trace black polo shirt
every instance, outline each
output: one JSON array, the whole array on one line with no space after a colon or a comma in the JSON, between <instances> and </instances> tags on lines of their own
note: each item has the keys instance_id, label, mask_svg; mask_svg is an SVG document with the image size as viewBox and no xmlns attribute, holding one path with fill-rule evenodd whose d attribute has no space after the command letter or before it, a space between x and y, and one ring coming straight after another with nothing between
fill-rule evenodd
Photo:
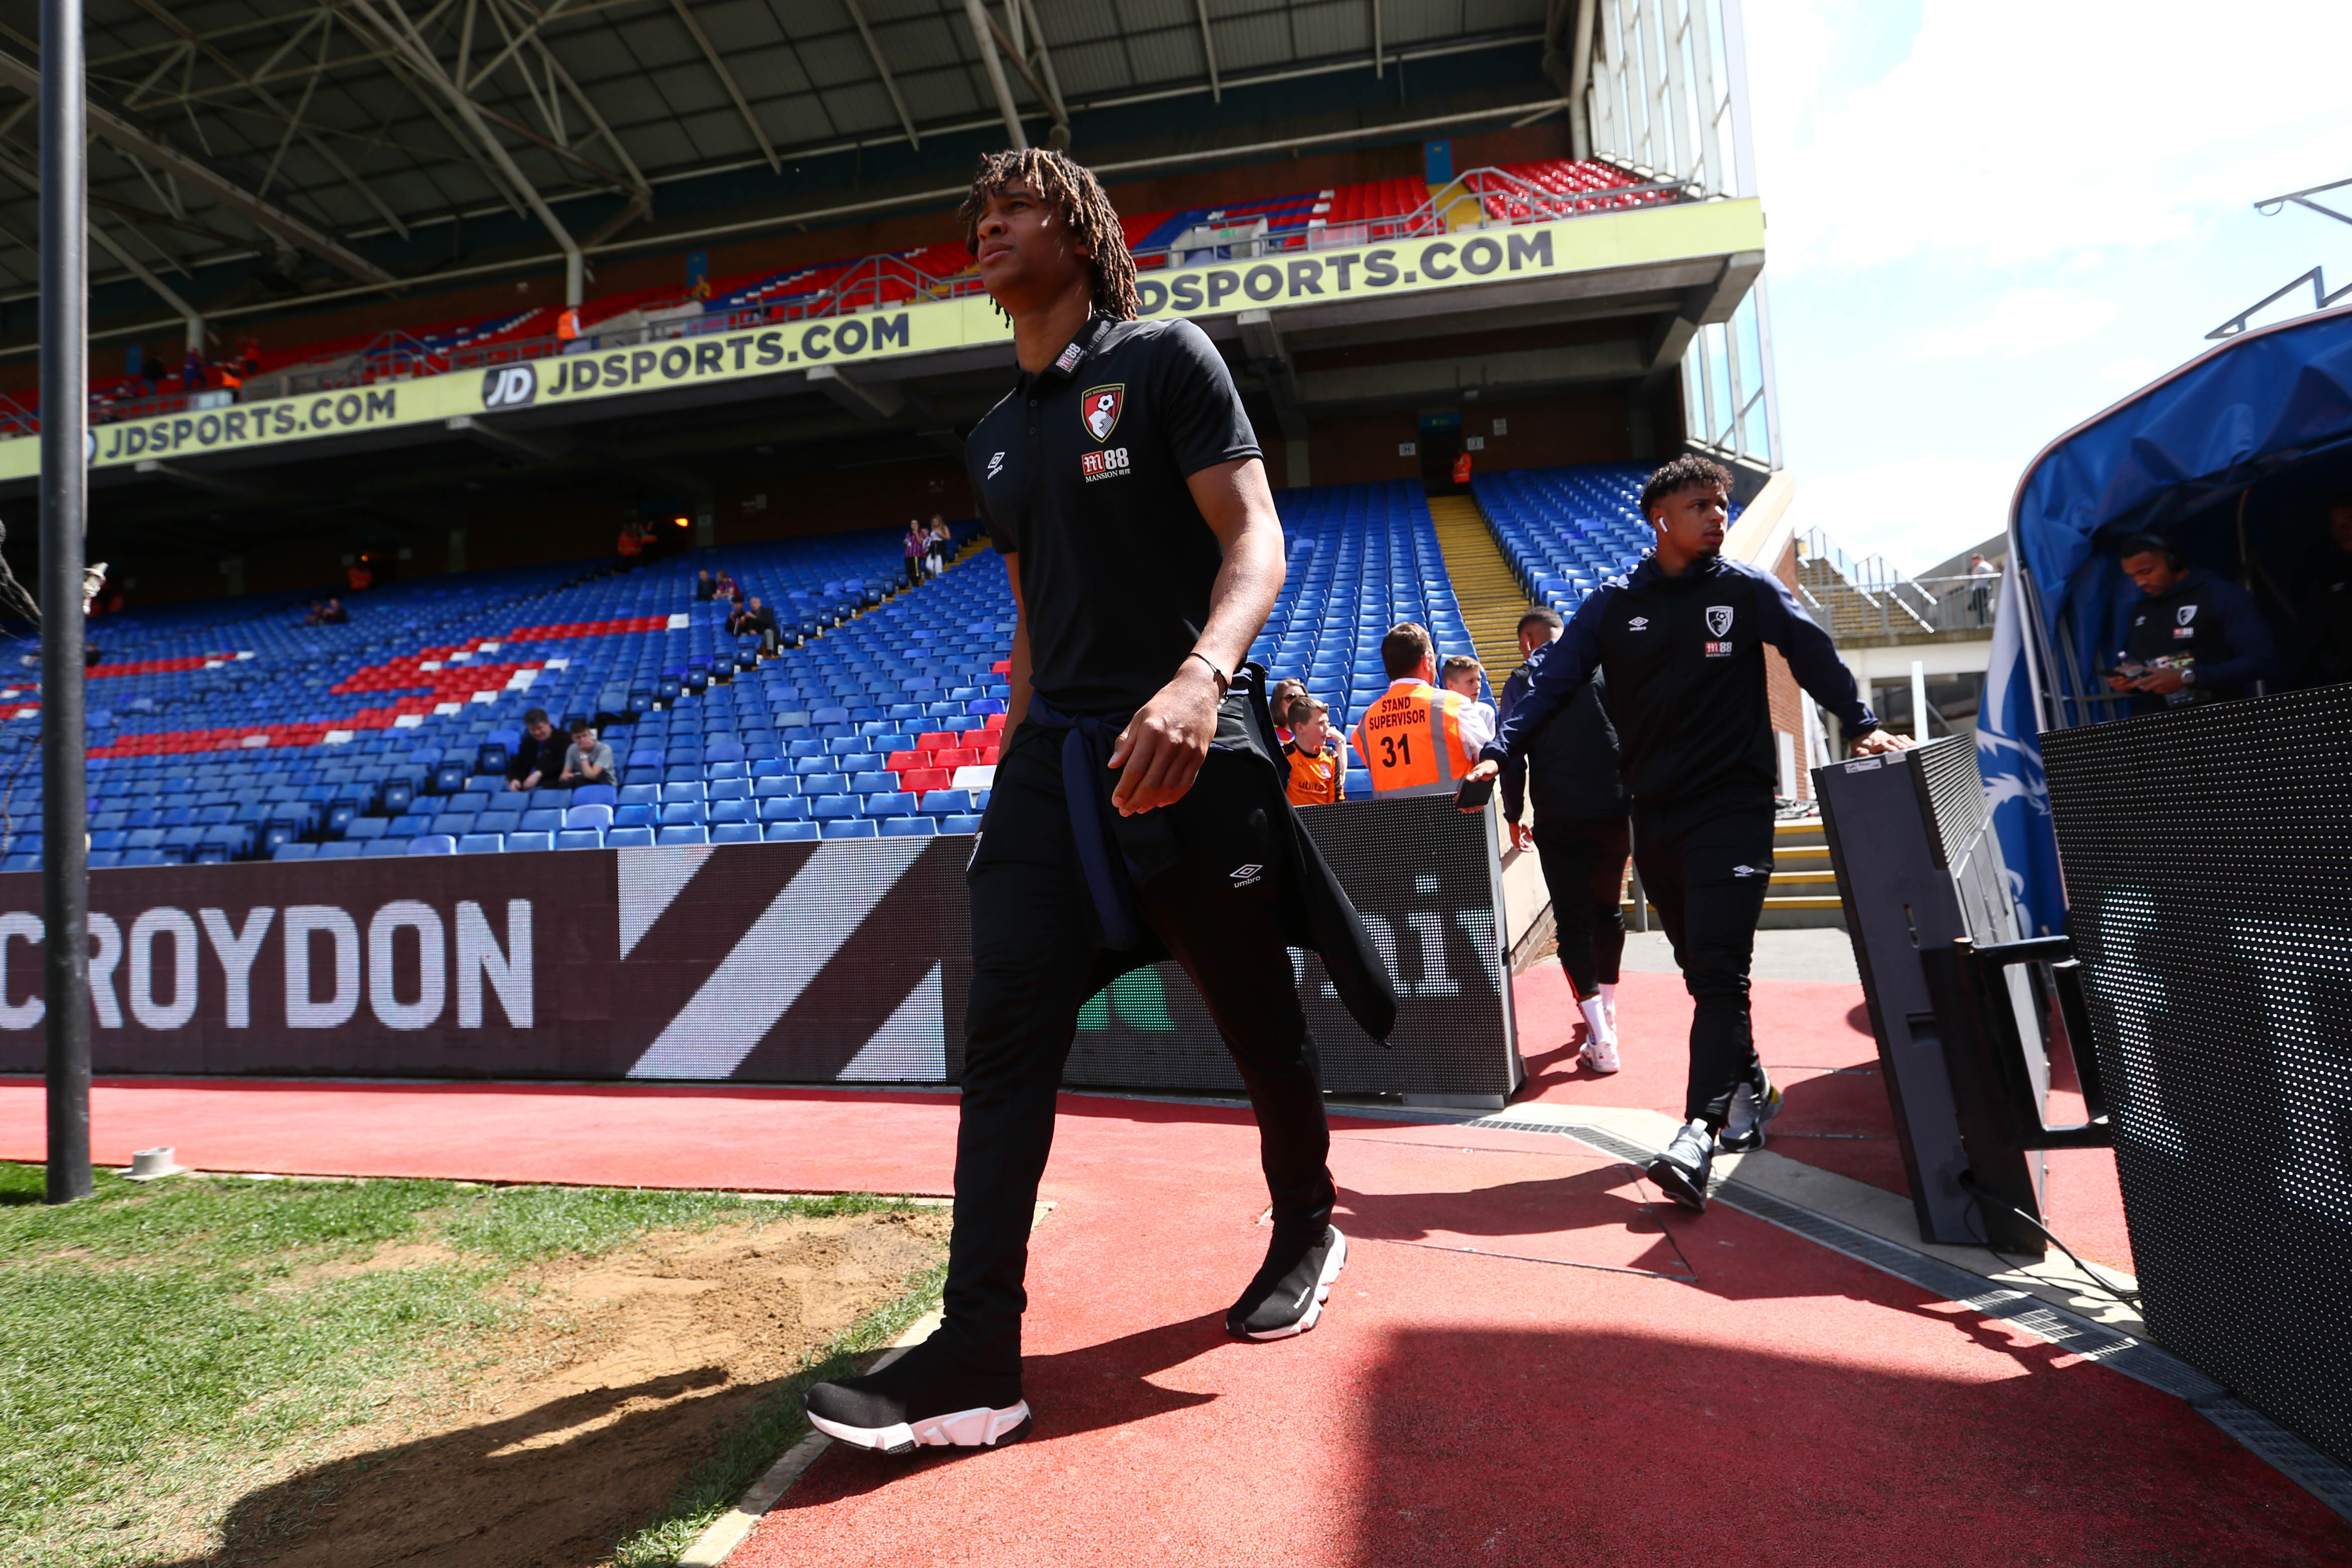
<instances>
[{"instance_id":1,"label":"black polo shirt","mask_svg":"<svg viewBox=\"0 0 2352 1568\"><path fill-rule=\"evenodd\" d=\"M1188 321L1140 323L1096 315L1051 367L1026 374L967 437L967 458L973 490L999 552L1017 555L1034 687L1047 702L1066 712L1103 715L1133 711L1163 688L1193 647L1206 620L1222 551L1185 485L1190 476L1218 464L1262 455L1226 366L1206 335Z\"/></svg>"}]
</instances>

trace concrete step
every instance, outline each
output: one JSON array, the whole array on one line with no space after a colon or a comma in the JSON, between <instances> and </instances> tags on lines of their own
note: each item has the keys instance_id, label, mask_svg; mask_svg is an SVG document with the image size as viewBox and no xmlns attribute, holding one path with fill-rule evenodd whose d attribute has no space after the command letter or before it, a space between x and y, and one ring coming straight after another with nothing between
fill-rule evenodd
<instances>
[{"instance_id":1,"label":"concrete step","mask_svg":"<svg viewBox=\"0 0 2352 1568\"><path fill-rule=\"evenodd\" d=\"M1518 620L1530 605L1475 500L1466 495L1433 498L1428 504L1451 585L1479 658L1496 689L1520 661L1517 636Z\"/></svg>"}]
</instances>

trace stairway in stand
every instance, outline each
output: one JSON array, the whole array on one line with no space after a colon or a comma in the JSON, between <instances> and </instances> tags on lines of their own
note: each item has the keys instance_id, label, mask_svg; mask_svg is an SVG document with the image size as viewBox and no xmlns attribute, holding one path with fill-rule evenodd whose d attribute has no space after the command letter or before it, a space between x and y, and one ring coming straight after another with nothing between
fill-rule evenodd
<instances>
[{"instance_id":1,"label":"stairway in stand","mask_svg":"<svg viewBox=\"0 0 2352 1568\"><path fill-rule=\"evenodd\" d=\"M1466 495L1432 497L1428 503L1454 593L1495 693L1521 661L1517 643L1517 622L1531 604L1500 550L1475 500Z\"/></svg>"}]
</instances>

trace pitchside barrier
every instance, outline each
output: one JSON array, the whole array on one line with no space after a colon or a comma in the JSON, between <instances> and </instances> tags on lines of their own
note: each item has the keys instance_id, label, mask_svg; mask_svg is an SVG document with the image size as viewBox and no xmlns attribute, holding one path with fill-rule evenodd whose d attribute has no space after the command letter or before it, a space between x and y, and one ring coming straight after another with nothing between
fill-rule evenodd
<instances>
[{"instance_id":1,"label":"pitchside barrier","mask_svg":"<svg viewBox=\"0 0 2352 1568\"><path fill-rule=\"evenodd\" d=\"M2342 1461L2352 1462L2352 685L2046 732L2041 738L2075 948L2084 967L2090 1024L2114 1125L2117 1167L2147 1324L2158 1342Z\"/></svg>"},{"instance_id":2,"label":"pitchside barrier","mask_svg":"<svg viewBox=\"0 0 2352 1568\"><path fill-rule=\"evenodd\" d=\"M959 1076L969 973L968 836L100 869L90 876L94 1069L104 1073L821 1082L948 1082ZM1368 1040L1341 1006L1313 954L1293 956L1329 1089L1498 1106L1522 1079L1502 953L1503 924L1493 824L1427 797L1311 808L1303 819L1363 915L1397 982L1401 1017L1387 1051ZM1066 1078L1075 1084L1208 1091L1241 1089L1198 994L1172 963L1128 975L1087 1005ZM0 1072L40 1072L43 1061L39 875L0 876Z\"/></svg>"}]
</instances>

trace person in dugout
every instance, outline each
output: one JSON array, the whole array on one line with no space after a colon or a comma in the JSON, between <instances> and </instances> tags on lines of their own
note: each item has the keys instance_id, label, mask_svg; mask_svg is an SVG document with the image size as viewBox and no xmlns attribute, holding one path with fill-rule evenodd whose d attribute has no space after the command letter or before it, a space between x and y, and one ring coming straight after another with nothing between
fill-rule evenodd
<instances>
[{"instance_id":1,"label":"person in dugout","mask_svg":"<svg viewBox=\"0 0 2352 1568\"><path fill-rule=\"evenodd\" d=\"M967 437L968 474L1015 600L1007 726L978 845L968 864L972 952L957 1134L954 1215L940 1328L885 1369L811 1387L803 1405L812 1426L841 1443L898 1454L928 1445L992 1447L1030 1429L1021 1364L1026 1263L1036 1196L1054 1136L1057 1094L1082 1005L1119 975L1168 958L1184 968L1231 1054L1253 1104L1270 1209L1264 1262L1223 1317L1225 1331L1246 1342L1282 1341L1316 1327L1345 1261L1317 1048L1307 1024L1290 949L1314 949L1346 1008L1376 1041L1395 1027L1394 984L1355 910L1287 800L1259 668L1242 667L1286 575L1284 538L1257 442L1224 359L1191 321L1142 321L1122 223L1091 172L1057 151L1032 148L984 157L961 213L979 281L1011 322L1019 377ZM1129 1247L1092 1260L1097 1272L1150 1270L1150 1258Z\"/></svg>"},{"instance_id":2,"label":"person in dugout","mask_svg":"<svg viewBox=\"0 0 2352 1568\"><path fill-rule=\"evenodd\" d=\"M1294 805L1332 805L1345 798L1345 769L1337 737L1329 729L1328 702L1302 694L1290 700L1286 714L1289 738L1281 747L1287 769L1286 795Z\"/></svg>"},{"instance_id":3,"label":"person in dugout","mask_svg":"<svg viewBox=\"0 0 2352 1568\"><path fill-rule=\"evenodd\" d=\"M1608 579L1580 605L1466 783L1489 786L1505 763L1521 756L1597 670L1606 673L1609 711L1620 738L1621 775L1632 800L1633 856L1650 900L1658 910L1694 1005L1685 1124L1647 1168L1652 1181L1679 1205L1703 1212L1714 1152L1760 1149L1781 1099L1754 1048L1748 970L1772 869L1778 764L1768 696L1765 644L1778 647L1801 688L1838 718L1855 753L1906 750L1910 741L1881 729L1827 633L1803 614L1788 587L1768 570L1722 558L1728 521L1730 474L1720 465L1688 453L1655 470L1641 492L1641 510L1654 530L1654 547L1628 575ZM1483 810L1483 791L1465 790L1463 809Z\"/></svg>"},{"instance_id":4,"label":"person in dugout","mask_svg":"<svg viewBox=\"0 0 2352 1568\"><path fill-rule=\"evenodd\" d=\"M1369 706L1350 734L1350 743L1370 772L1375 795L1450 794L1456 782L1471 771L1489 736L1482 706L1435 686L1437 673L1430 635L1417 624L1404 622L1391 628L1381 644L1383 667L1391 682L1387 691Z\"/></svg>"},{"instance_id":5,"label":"person in dugout","mask_svg":"<svg viewBox=\"0 0 2352 1568\"><path fill-rule=\"evenodd\" d=\"M2323 551L2320 565L2308 580L2302 617L2305 652L2302 684L2315 686L2352 681L2352 489L2336 495L2326 509L2329 547Z\"/></svg>"},{"instance_id":6,"label":"person in dugout","mask_svg":"<svg viewBox=\"0 0 2352 1568\"><path fill-rule=\"evenodd\" d=\"M2105 679L2112 691L2138 694L2137 710L2148 712L2242 697L2253 684L2279 673L2275 643L2251 595L2240 585L2188 563L2176 549L2160 536L2141 533L2125 541L2119 564L2145 596L2131 613L2124 647Z\"/></svg>"}]
</instances>

